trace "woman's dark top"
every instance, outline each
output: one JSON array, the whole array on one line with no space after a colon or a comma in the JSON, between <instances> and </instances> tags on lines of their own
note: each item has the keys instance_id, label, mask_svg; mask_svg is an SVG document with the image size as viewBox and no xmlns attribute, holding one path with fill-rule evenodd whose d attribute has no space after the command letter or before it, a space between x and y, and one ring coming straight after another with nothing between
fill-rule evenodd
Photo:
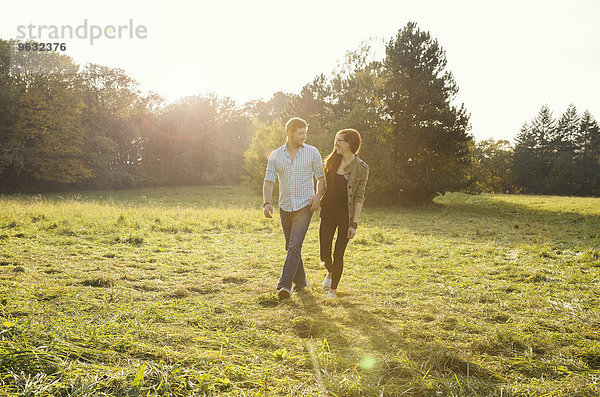
<instances>
[{"instance_id":1,"label":"woman's dark top","mask_svg":"<svg viewBox=\"0 0 600 397\"><path fill-rule=\"evenodd\" d=\"M348 201L347 182L346 175L340 175L335 172L330 172L326 174L327 189L321 203L321 209L320 216L326 218L340 219L341 220L345 219L347 220L349 216L348 211Z\"/></svg>"}]
</instances>

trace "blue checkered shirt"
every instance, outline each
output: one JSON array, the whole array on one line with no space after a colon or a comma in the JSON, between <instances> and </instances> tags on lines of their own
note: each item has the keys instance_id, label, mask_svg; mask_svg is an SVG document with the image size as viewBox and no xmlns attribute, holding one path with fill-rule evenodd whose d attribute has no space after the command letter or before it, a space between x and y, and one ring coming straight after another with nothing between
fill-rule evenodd
<instances>
[{"instance_id":1,"label":"blue checkered shirt","mask_svg":"<svg viewBox=\"0 0 600 397\"><path fill-rule=\"evenodd\" d=\"M310 204L310 199L315 193L313 175L318 179L325 175L321 156L317 148L313 146L305 144L299 148L297 153L292 163L286 144L274 150L269 157L266 170L265 181L270 181L274 183L277 177L279 180L279 208L285 211L290 212L299 210Z\"/></svg>"}]
</instances>

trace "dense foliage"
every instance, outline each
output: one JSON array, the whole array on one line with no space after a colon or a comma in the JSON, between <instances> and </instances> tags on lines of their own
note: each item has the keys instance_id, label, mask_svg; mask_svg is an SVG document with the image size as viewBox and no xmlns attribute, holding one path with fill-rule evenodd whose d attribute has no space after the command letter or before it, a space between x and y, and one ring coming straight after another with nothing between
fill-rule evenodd
<instances>
[{"instance_id":1,"label":"dense foliage","mask_svg":"<svg viewBox=\"0 0 600 397\"><path fill-rule=\"evenodd\" d=\"M530 123L526 123L517 137L515 146L513 172L515 182L523 188L525 192L536 194L571 195L586 196L592 195L596 196L600 194L600 127L588 110L579 116L574 105L570 105L558 121L555 120L550 109L546 106L542 107L538 115Z\"/></svg>"},{"instance_id":2,"label":"dense foliage","mask_svg":"<svg viewBox=\"0 0 600 397\"><path fill-rule=\"evenodd\" d=\"M174 104L165 105L164 100L153 93L142 95L136 82L120 70L92 64L80 68L67 56L54 53L20 55L20 60L11 59L13 42L0 40L0 191L35 191L92 188L116 188L158 185L240 183L243 166L243 152L248 147L252 130L251 119L229 99L213 96L196 96L183 98Z\"/></svg>"},{"instance_id":3,"label":"dense foliage","mask_svg":"<svg viewBox=\"0 0 600 397\"><path fill-rule=\"evenodd\" d=\"M324 155L332 151L335 132L344 128L355 128L362 134L364 150L360 155L370 166L369 194L380 200L399 202L419 202L431 200L436 194L463 188L468 185L468 174L473 142L469 133L468 116L464 107L457 108L451 104L459 89L451 73L447 71L445 53L436 40L427 33L419 30L414 23L410 23L385 45L385 55L381 61L373 55L377 43L369 43L348 54L345 62L330 76L320 75L302 89L300 95L292 96L281 114L282 121L294 115L304 118L309 122L309 143L317 146ZM265 148L271 143L269 142L254 144ZM259 150L253 147L254 157ZM263 139L257 134L255 140Z\"/></svg>"},{"instance_id":4,"label":"dense foliage","mask_svg":"<svg viewBox=\"0 0 600 397\"><path fill-rule=\"evenodd\" d=\"M332 151L334 134L342 128L355 128L362 134L363 146L359 156L370 165L369 200L399 203L427 202L437 194L448 191L582 195L598 195L600 191L600 128L588 110L580 116L572 104L557 122L546 105L531 122L524 125L514 145L504 140L475 142L469 132L469 115L464 107L453 104L459 87L447 67L445 53L437 41L410 22L386 43L371 41L348 53L345 60L331 73L318 75L297 94L277 92L268 100L257 100L240 105L227 98L210 95L185 97L170 105L155 93L142 94L137 83L122 70L93 64L78 66L69 57L55 53L15 53L15 41L0 40L0 192L87 189L108 189L132 187L246 183L259 191L270 151L284 143L283 124L292 116L302 117L309 122L308 143L317 146L324 158Z\"/></svg>"}]
</instances>

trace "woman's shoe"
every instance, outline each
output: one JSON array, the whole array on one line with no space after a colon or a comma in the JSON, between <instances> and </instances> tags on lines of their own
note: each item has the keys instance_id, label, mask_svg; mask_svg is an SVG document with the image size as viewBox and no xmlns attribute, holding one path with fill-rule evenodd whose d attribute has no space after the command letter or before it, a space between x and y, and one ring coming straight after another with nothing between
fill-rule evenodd
<instances>
[{"instance_id":1,"label":"woman's shoe","mask_svg":"<svg viewBox=\"0 0 600 397\"><path fill-rule=\"evenodd\" d=\"M323 288L325 291L329 291L331 287L332 279L332 278L327 275L324 280L323 283Z\"/></svg>"},{"instance_id":2,"label":"woman's shoe","mask_svg":"<svg viewBox=\"0 0 600 397\"><path fill-rule=\"evenodd\" d=\"M335 299L336 297L336 290L330 289L326 296L326 298Z\"/></svg>"}]
</instances>

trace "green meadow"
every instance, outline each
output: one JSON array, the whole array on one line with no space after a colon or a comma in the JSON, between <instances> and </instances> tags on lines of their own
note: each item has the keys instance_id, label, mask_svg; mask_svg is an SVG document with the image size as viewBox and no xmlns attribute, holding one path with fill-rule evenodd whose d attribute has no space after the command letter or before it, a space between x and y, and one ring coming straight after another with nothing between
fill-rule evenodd
<instances>
[{"instance_id":1,"label":"green meadow","mask_svg":"<svg viewBox=\"0 0 600 397\"><path fill-rule=\"evenodd\" d=\"M320 286L325 273L319 265L318 218L315 214L302 250L310 288L280 303L274 291L286 253L278 216L268 220L261 214L261 197L243 187L189 187L0 197L0 395L45 396L212 396L600 396L600 199L539 196L445 194L429 206L416 208L375 208L366 203L357 234L348 249L337 300L328 300Z\"/></svg>"}]
</instances>

